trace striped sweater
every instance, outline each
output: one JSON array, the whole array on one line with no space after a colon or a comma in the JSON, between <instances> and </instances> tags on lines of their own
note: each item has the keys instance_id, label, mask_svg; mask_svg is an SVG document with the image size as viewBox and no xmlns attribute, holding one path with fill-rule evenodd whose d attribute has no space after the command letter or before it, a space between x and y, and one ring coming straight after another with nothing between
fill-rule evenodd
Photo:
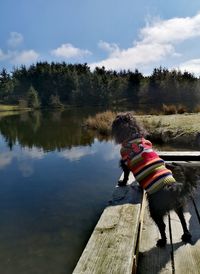
<instances>
[{"instance_id":1,"label":"striped sweater","mask_svg":"<svg viewBox=\"0 0 200 274\"><path fill-rule=\"evenodd\" d=\"M171 184L175 182L175 180L172 175L171 171L165 167L164 160L160 158L156 152L152 148L152 143L142 137L141 138L137 138L130 141L122 144L121 153L122 158L128 166L133 173L136 179L140 184L143 189L145 189L148 194L152 194L160 189L166 184Z\"/></svg>"}]
</instances>

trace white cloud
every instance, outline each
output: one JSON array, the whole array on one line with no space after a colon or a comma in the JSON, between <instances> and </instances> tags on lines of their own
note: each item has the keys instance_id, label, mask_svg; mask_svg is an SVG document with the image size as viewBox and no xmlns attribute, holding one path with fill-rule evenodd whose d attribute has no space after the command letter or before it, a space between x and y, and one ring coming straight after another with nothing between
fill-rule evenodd
<instances>
[{"instance_id":1,"label":"white cloud","mask_svg":"<svg viewBox=\"0 0 200 274\"><path fill-rule=\"evenodd\" d=\"M13 156L11 152L4 152L0 154L0 169L3 169L4 168L12 162L13 158Z\"/></svg>"},{"instance_id":2,"label":"white cloud","mask_svg":"<svg viewBox=\"0 0 200 274\"><path fill-rule=\"evenodd\" d=\"M59 47L58 48L51 51L51 54L56 57L67 58L74 58L78 57L78 58L86 56L91 54L91 52L87 50L80 49L75 47L71 44L69 43L65 43L67 44L63 44Z\"/></svg>"},{"instance_id":3,"label":"white cloud","mask_svg":"<svg viewBox=\"0 0 200 274\"><path fill-rule=\"evenodd\" d=\"M107 153L105 153L104 157L105 161L109 161L111 160L118 159L120 154L120 145L115 145L114 142L110 142L108 146L107 147Z\"/></svg>"},{"instance_id":4,"label":"white cloud","mask_svg":"<svg viewBox=\"0 0 200 274\"><path fill-rule=\"evenodd\" d=\"M162 44L169 43L175 43L180 42L193 37L200 36L200 14L197 14L197 15L193 17L179 18L175 18L167 20L158 20L147 26L141 30L140 35L141 38L143 43L151 43L155 41L158 43Z\"/></svg>"},{"instance_id":5,"label":"white cloud","mask_svg":"<svg viewBox=\"0 0 200 274\"><path fill-rule=\"evenodd\" d=\"M134 69L141 65L145 65L160 60L169 54L174 54L174 50L173 46L169 44L163 45L161 45L157 43L153 43L148 45L139 44L133 47L126 50L122 50L118 52L112 52L112 54L109 58L98 63L94 63L89 66L93 69L97 66L101 67L102 66L103 66L107 69L113 69L117 70L124 69Z\"/></svg>"},{"instance_id":6,"label":"white cloud","mask_svg":"<svg viewBox=\"0 0 200 274\"><path fill-rule=\"evenodd\" d=\"M0 49L0 61L8 60L11 64L19 65L24 64L29 64L33 63L38 60L39 54L35 51L31 49L31 50L18 51L12 50L7 51L6 53L4 52Z\"/></svg>"},{"instance_id":7,"label":"white cloud","mask_svg":"<svg viewBox=\"0 0 200 274\"><path fill-rule=\"evenodd\" d=\"M64 158L71 161L77 161L84 157L88 155L92 155L96 153L97 152L95 148L93 147L72 147L69 151L68 149L63 151L59 153L59 157L60 156Z\"/></svg>"},{"instance_id":8,"label":"white cloud","mask_svg":"<svg viewBox=\"0 0 200 274\"><path fill-rule=\"evenodd\" d=\"M12 32L11 31L10 36L7 42L10 47L14 48L18 46L23 42L23 38L22 34L21 34L17 32Z\"/></svg>"},{"instance_id":9,"label":"white cloud","mask_svg":"<svg viewBox=\"0 0 200 274\"><path fill-rule=\"evenodd\" d=\"M112 55L114 52L115 54L120 51L119 46L117 44L113 43L110 44L110 43L100 40L98 44L99 48L101 48L101 49L106 51Z\"/></svg>"},{"instance_id":10,"label":"white cloud","mask_svg":"<svg viewBox=\"0 0 200 274\"><path fill-rule=\"evenodd\" d=\"M200 36L200 14L193 17L179 18L175 18L167 20L158 20L149 23L142 29L140 31L139 39L133 42L132 46L126 49L121 49L115 44L110 44L106 42L100 41L99 44L100 48L108 52L109 53L108 58L99 62L94 63L90 64L91 69L93 69L97 66L105 66L106 69L113 69L117 70L124 69L133 69L147 65L155 63L162 60L167 57L178 57L181 55L175 51L176 44L180 43L186 40Z\"/></svg>"},{"instance_id":11,"label":"white cloud","mask_svg":"<svg viewBox=\"0 0 200 274\"><path fill-rule=\"evenodd\" d=\"M38 60L39 54L35 51L31 49L32 50L26 50L19 52L10 52L10 60L12 64L29 64L34 62Z\"/></svg>"},{"instance_id":12,"label":"white cloud","mask_svg":"<svg viewBox=\"0 0 200 274\"><path fill-rule=\"evenodd\" d=\"M99 142L98 139L94 139L94 144L93 142L92 146L87 146L73 147L70 149L63 150L62 152L59 152L59 156L64 158L72 162L75 161L77 161L89 155L100 154L102 155L102 157L105 161L109 161L119 157L119 154L120 146L114 144L114 142Z\"/></svg>"},{"instance_id":13,"label":"white cloud","mask_svg":"<svg viewBox=\"0 0 200 274\"><path fill-rule=\"evenodd\" d=\"M23 150L23 156L33 159L43 159L45 157L45 153L43 152L44 151L35 147L30 148L32 149L25 147Z\"/></svg>"},{"instance_id":14,"label":"white cloud","mask_svg":"<svg viewBox=\"0 0 200 274\"><path fill-rule=\"evenodd\" d=\"M183 71L186 71L194 73L194 74L199 76L200 74L200 59L192 59L187 61L183 63L182 62L179 66L179 69Z\"/></svg>"},{"instance_id":15,"label":"white cloud","mask_svg":"<svg viewBox=\"0 0 200 274\"><path fill-rule=\"evenodd\" d=\"M34 171L32 164L30 162L24 161L25 162L20 162L18 167L21 172L22 176L25 177L31 177L29 176L33 175Z\"/></svg>"},{"instance_id":16,"label":"white cloud","mask_svg":"<svg viewBox=\"0 0 200 274\"><path fill-rule=\"evenodd\" d=\"M40 160L44 158L45 156L45 154L42 149L38 149L37 147L27 148L29 147L24 147L23 150L20 151L20 153L15 152L14 155L17 160L19 172L20 170L23 177L29 177L34 174L35 170L34 169L34 165L32 160Z\"/></svg>"},{"instance_id":17,"label":"white cloud","mask_svg":"<svg viewBox=\"0 0 200 274\"><path fill-rule=\"evenodd\" d=\"M12 161L16 160L18 168L22 175L22 176L27 177L31 176L34 172L33 159L36 160L40 160L44 158L45 156L45 152L42 150L35 147L31 148L24 147L23 150L17 151L4 151L0 153L0 170L3 169L4 169L12 163Z\"/></svg>"},{"instance_id":18,"label":"white cloud","mask_svg":"<svg viewBox=\"0 0 200 274\"><path fill-rule=\"evenodd\" d=\"M39 54L34 50L33 49L23 50L16 49L16 47L20 45L23 41L24 40L22 34L21 34L17 32L11 32L8 40L7 43L10 48L5 51L3 51L0 47L0 61L4 61L6 60L10 62L11 64L18 65L24 64L25 65L33 63L38 60Z\"/></svg>"}]
</instances>

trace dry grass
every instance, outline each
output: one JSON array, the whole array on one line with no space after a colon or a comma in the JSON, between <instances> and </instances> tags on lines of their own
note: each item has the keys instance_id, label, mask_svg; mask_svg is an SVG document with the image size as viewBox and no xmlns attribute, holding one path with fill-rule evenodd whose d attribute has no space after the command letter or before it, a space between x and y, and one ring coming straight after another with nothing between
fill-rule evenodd
<instances>
[{"instance_id":1,"label":"dry grass","mask_svg":"<svg viewBox=\"0 0 200 274\"><path fill-rule=\"evenodd\" d=\"M183 114L187 112L187 107L181 104L178 105L178 106L171 104L173 105L169 105L163 104L162 110L163 108L163 114L167 115L178 114Z\"/></svg>"},{"instance_id":2,"label":"dry grass","mask_svg":"<svg viewBox=\"0 0 200 274\"><path fill-rule=\"evenodd\" d=\"M157 143L166 143L181 145L185 147L198 147L199 143L198 138L200 130L200 122L199 124L200 117L200 113L192 113L194 114L182 113L184 114L162 115L141 115L135 114L137 120L143 124L146 129L148 133L148 137L152 142ZM98 137L98 139L101 135L103 139L111 137L111 125L117 113L114 112L109 111L100 113L93 117L88 117L86 124L87 128L95 130Z\"/></svg>"},{"instance_id":3,"label":"dry grass","mask_svg":"<svg viewBox=\"0 0 200 274\"><path fill-rule=\"evenodd\" d=\"M183 105L179 104L181 105L178 105L177 109L177 113L180 114L187 113L187 107Z\"/></svg>"},{"instance_id":4,"label":"dry grass","mask_svg":"<svg viewBox=\"0 0 200 274\"><path fill-rule=\"evenodd\" d=\"M111 133L111 128L112 122L114 119L116 115L116 113L111 111L106 111L104 112L96 114L94 117L89 116L85 122L86 127L89 129L96 130L101 134L106 135L110 135Z\"/></svg>"},{"instance_id":5,"label":"dry grass","mask_svg":"<svg viewBox=\"0 0 200 274\"><path fill-rule=\"evenodd\" d=\"M174 134L183 132L184 133L190 133L188 134L200 132L200 122L199 124L200 117L200 113L196 113L190 114L184 113L186 114L163 115L136 115L138 120L143 123L145 128L149 131L150 134L155 135L157 132L166 131L174 132ZM99 134L106 135L110 135L112 122L117 114L116 112L106 111L107 112L99 113L93 117L88 118L85 123L88 129L96 130Z\"/></svg>"},{"instance_id":6,"label":"dry grass","mask_svg":"<svg viewBox=\"0 0 200 274\"><path fill-rule=\"evenodd\" d=\"M30 108L24 106L14 105L8 105L0 104L0 112L15 111L26 110L30 110Z\"/></svg>"},{"instance_id":7,"label":"dry grass","mask_svg":"<svg viewBox=\"0 0 200 274\"><path fill-rule=\"evenodd\" d=\"M148 129L152 132L157 129L176 131L181 131L190 133L193 132L200 132L200 124L199 122L200 118L200 114L196 114L192 113L194 114L183 114L165 115L156 116L158 115L148 115L138 116L138 118L144 125L148 127Z\"/></svg>"},{"instance_id":8,"label":"dry grass","mask_svg":"<svg viewBox=\"0 0 200 274\"><path fill-rule=\"evenodd\" d=\"M28 111L31 109L29 108L24 108L20 107L17 105L4 105L0 104L0 118L7 116L15 115L23 111Z\"/></svg>"},{"instance_id":9,"label":"dry grass","mask_svg":"<svg viewBox=\"0 0 200 274\"><path fill-rule=\"evenodd\" d=\"M18 106L10 105L4 105L0 104L0 111L12 111L19 110L19 107Z\"/></svg>"},{"instance_id":10,"label":"dry grass","mask_svg":"<svg viewBox=\"0 0 200 274\"><path fill-rule=\"evenodd\" d=\"M174 105L167 105L163 104L163 111L165 115L170 115L178 113L177 112L176 106Z\"/></svg>"}]
</instances>

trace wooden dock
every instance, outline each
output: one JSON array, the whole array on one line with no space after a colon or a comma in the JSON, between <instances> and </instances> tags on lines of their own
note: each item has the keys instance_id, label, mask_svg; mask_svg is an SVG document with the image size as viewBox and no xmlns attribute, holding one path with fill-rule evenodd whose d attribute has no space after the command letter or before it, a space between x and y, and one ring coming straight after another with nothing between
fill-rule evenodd
<instances>
[{"instance_id":1,"label":"wooden dock","mask_svg":"<svg viewBox=\"0 0 200 274\"><path fill-rule=\"evenodd\" d=\"M154 274L159 273L166 274L170 273L183 274L196 274L200 273L200 220L199 216L200 210L200 188L198 194L194 196L194 200L191 200L188 205L185 212L185 217L190 231L192 235L192 242L190 245L189 243L185 244L181 241L182 229L180 222L175 212L171 212L165 219L166 229L168 241L166 247L162 249L155 246L156 241L159 237L159 233L155 225L152 220L149 216L148 210L145 210L145 215L143 221L143 227L142 234L139 251L139 258L137 272L139 274Z\"/></svg>"},{"instance_id":2,"label":"wooden dock","mask_svg":"<svg viewBox=\"0 0 200 274\"><path fill-rule=\"evenodd\" d=\"M200 274L200 183L199 181L194 195L190 200L185 212L185 217L187 221L189 229L192 235L192 243L184 244L181 239L182 229L178 218L174 212L170 212L165 220L167 236L168 240L165 248L160 248L156 247L156 242L159 238L159 233L157 228L149 216L145 194L142 192L134 178L130 176L128 185L124 187L115 187L111 203L104 211L92 234L86 247L73 273L74 274L155 274L159 273L166 274L171 273L186 274ZM199 153L183 153L185 159L196 162L184 162L183 165L194 167L200 171ZM175 157L174 153L162 153L159 154L167 160ZM177 159L180 160L180 152Z\"/></svg>"}]
</instances>

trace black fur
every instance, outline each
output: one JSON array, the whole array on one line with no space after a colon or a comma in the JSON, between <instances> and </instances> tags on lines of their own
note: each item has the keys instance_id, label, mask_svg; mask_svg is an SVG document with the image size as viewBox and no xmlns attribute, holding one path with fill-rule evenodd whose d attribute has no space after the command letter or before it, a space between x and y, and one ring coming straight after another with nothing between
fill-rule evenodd
<instances>
[{"instance_id":1,"label":"black fur","mask_svg":"<svg viewBox=\"0 0 200 274\"><path fill-rule=\"evenodd\" d=\"M169 186L165 186L160 190L150 195L147 195L149 207L150 215L159 229L161 237L157 242L157 246L162 247L166 246L166 240L165 225L163 219L166 214L171 210L174 210L177 214L179 218L182 225L183 231L182 240L185 242L190 242L192 237L187 227L183 212L183 208L186 200L186 196L188 196L190 190L188 186L190 184L179 183L177 182ZM145 137L146 132L142 126L136 120L131 113L125 113L117 116L112 125L112 132L116 142L121 144L125 141L133 139L136 134L140 137ZM125 186L128 180L130 171L127 166L125 161L120 160L120 166L124 173L124 178L118 182L118 186ZM166 166L173 171L178 169L178 176L182 179L186 180L183 169L178 165L171 165ZM178 179L175 177L176 181Z\"/></svg>"},{"instance_id":2,"label":"black fur","mask_svg":"<svg viewBox=\"0 0 200 274\"><path fill-rule=\"evenodd\" d=\"M157 247L164 247L166 244L166 240L165 225L163 219L166 214L171 210L174 210L177 214L180 220L183 230L182 240L185 242L190 242L192 237L187 227L183 212L183 208L186 200L185 194L186 190L182 184L176 182L172 185L166 186L162 189L150 195L147 195L149 207L150 215L154 221L158 228L160 233L161 237L157 242ZM125 164L123 160L121 160L120 165L124 173L124 179L118 182L118 186L125 186L128 180L129 175L130 171Z\"/></svg>"}]
</instances>

